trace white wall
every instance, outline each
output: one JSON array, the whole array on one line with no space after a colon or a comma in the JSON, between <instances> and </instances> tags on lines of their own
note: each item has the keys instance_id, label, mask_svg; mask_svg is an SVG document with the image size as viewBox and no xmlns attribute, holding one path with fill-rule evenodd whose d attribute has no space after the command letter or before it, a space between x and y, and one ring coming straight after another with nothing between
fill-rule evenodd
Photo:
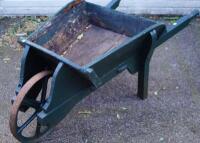
<instances>
[{"instance_id":1,"label":"white wall","mask_svg":"<svg viewBox=\"0 0 200 143\"><path fill-rule=\"evenodd\" d=\"M200 11L200 0L121 0L121 2L120 6L118 10L128 13L145 14L184 14L188 13L193 9L199 9ZM0 15L52 15L62 7L72 0L0 0ZM88 1L102 5L106 5L110 0L88 0Z\"/></svg>"}]
</instances>

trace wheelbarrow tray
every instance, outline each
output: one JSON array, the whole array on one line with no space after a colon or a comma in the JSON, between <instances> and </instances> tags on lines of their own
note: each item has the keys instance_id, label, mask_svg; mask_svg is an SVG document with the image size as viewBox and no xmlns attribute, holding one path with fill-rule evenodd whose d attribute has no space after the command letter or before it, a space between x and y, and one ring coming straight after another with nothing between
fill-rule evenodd
<instances>
[{"instance_id":1,"label":"wheelbarrow tray","mask_svg":"<svg viewBox=\"0 0 200 143\"><path fill-rule=\"evenodd\" d=\"M156 22L143 18L129 15L119 12L115 11L111 11L110 9L82 1L83 2L73 4L74 6L73 8L67 7L63 9L54 17L35 32L27 39L45 48L58 54L58 56L61 56L73 62L82 66L94 61L97 57L101 56L119 46L132 37L143 31L155 23Z\"/></svg>"}]
</instances>

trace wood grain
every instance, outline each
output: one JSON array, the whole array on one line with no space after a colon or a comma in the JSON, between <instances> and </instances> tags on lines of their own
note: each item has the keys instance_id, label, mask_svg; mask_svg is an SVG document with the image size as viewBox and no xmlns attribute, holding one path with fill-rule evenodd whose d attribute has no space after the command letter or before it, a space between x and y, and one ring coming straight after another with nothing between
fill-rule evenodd
<instances>
[{"instance_id":1,"label":"wood grain","mask_svg":"<svg viewBox=\"0 0 200 143\"><path fill-rule=\"evenodd\" d=\"M90 62L99 56L114 48L123 43L124 40L129 38L127 36L110 31L93 25L90 25L88 29L84 32L82 33L82 37L80 40L76 40L69 46L72 48L68 48L68 50L64 56L65 58L69 59L74 62L80 65L84 65Z\"/></svg>"}]
</instances>

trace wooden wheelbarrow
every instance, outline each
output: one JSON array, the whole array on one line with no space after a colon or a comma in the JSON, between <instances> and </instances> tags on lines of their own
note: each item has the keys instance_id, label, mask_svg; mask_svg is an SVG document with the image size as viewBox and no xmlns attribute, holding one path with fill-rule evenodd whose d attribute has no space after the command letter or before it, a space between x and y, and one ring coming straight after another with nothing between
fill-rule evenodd
<instances>
[{"instance_id":1,"label":"wooden wheelbarrow","mask_svg":"<svg viewBox=\"0 0 200 143\"><path fill-rule=\"evenodd\" d=\"M24 47L24 51L21 63L21 68L19 84L16 89L16 95L12 105L10 119L10 128L12 133L19 141L26 142L33 142L43 135L61 121L76 104L92 92L123 71L127 70L132 74L138 73L138 96L142 99L147 98L148 85L149 65L154 49L167 40L188 25L191 20L200 13L196 10L188 15L183 17L172 25L168 26L162 23L141 17L125 14L114 10L119 4L120 0L112 0L105 8L82 0L77 0L71 2L62 9L52 18L38 29L26 39L21 38L20 42ZM35 122L30 135L25 131L27 127L31 125L33 121ZM23 123L19 123L20 119L19 114L25 114L27 118Z\"/></svg>"}]
</instances>

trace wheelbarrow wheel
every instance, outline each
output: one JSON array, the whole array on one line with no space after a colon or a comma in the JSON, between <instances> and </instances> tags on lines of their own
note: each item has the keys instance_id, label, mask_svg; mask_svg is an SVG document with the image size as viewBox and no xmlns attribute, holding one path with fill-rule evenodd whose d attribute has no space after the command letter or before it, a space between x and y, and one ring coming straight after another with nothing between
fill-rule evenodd
<instances>
[{"instance_id":1,"label":"wheelbarrow wheel","mask_svg":"<svg viewBox=\"0 0 200 143\"><path fill-rule=\"evenodd\" d=\"M41 136L45 134L49 129L50 128L46 126L42 126L37 120L37 114L42 111L42 106L45 104L46 100L46 96L48 80L51 77L52 73L51 71L43 71L35 75L29 80L25 83L25 84L21 89L16 98L11 108L10 121L9 120L10 128L10 129L14 137L16 137L19 141L26 142L31 142L37 139ZM25 98L27 94L32 88L36 84L42 80L43 84L41 92L41 96L39 100L40 101L35 100L29 101L29 107L35 110L34 111L34 112L30 114L27 115L28 117L20 126L18 120L20 120L19 117L20 108L25 100ZM35 125L34 123L35 128L31 136L27 136L23 135L23 131L34 121L35 121ZM23 113L26 114L27 111Z\"/></svg>"}]
</instances>

